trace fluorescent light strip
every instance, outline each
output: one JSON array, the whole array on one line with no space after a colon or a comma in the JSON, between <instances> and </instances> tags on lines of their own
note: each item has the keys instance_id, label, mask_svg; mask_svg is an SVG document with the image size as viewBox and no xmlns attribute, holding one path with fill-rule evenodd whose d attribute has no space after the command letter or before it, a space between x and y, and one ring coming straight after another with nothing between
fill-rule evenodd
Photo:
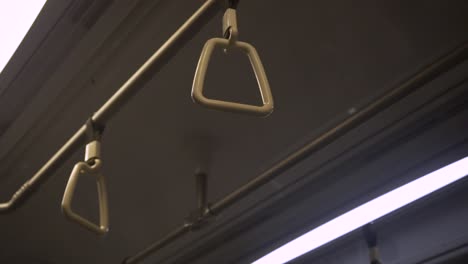
<instances>
[{"instance_id":1,"label":"fluorescent light strip","mask_svg":"<svg viewBox=\"0 0 468 264\"><path fill-rule=\"evenodd\" d=\"M0 43L0 74L13 55L32 25L44 5L47 0L0 0L0 36L2 36Z\"/></svg>"},{"instance_id":2,"label":"fluorescent light strip","mask_svg":"<svg viewBox=\"0 0 468 264\"><path fill-rule=\"evenodd\" d=\"M346 234L393 211L398 209L423 197L456 181L464 177L468 174L468 156L462 159L435 171L413 181L389 192L345 213L297 238L289 242L252 263L253 264L282 264L302 255Z\"/></svg>"}]
</instances>

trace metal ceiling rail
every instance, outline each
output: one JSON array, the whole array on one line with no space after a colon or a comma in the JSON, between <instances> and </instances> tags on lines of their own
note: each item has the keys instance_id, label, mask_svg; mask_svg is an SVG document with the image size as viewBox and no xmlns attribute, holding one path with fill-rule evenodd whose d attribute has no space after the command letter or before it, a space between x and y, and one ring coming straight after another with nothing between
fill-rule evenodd
<instances>
[{"instance_id":1,"label":"metal ceiling rail","mask_svg":"<svg viewBox=\"0 0 468 264\"><path fill-rule=\"evenodd\" d=\"M200 31L203 26L219 12L224 10L226 6L225 0L207 0L161 47L119 88L116 92L90 119L99 126L104 126L118 111L122 107L150 80L161 70L166 63L172 59L185 44ZM13 194L9 201L0 204L0 213L4 213L9 212L17 208L25 202L31 195L35 191L54 174L54 172L82 146L86 143L86 125L82 125L75 133L40 169Z\"/></svg>"},{"instance_id":2,"label":"metal ceiling rail","mask_svg":"<svg viewBox=\"0 0 468 264\"><path fill-rule=\"evenodd\" d=\"M207 219L220 213L234 203L237 202L252 192L282 173L286 171L313 154L317 152L332 142L363 123L390 106L459 64L468 59L468 42L464 42L463 44L444 55L430 64L423 67L418 72L359 111L349 117L331 129L325 132L268 169L225 197L205 209L196 222L188 223L186 222L159 240L148 246L143 250L131 257L126 258L123 262L125 264L131 264L139 262L163 247L190 232L198 229L200 223L208 223Z\"/></svg>"}]
</instances>

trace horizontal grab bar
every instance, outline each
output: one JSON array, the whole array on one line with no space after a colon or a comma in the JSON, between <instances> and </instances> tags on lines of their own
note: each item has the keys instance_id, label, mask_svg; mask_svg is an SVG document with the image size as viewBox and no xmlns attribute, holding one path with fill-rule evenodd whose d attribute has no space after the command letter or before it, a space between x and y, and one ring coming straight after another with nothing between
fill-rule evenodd
<instances>
[{"instance_id":1,"label":"horizontal grab bar","mask_svg":"<svg viewBox=\"0 0 468 264\"><path fill-rule=\"evenodd\" d=\"M223 10L224 5L220 3L226 0L207 0L156 52L118 89L110 99L103 104L91 118L97 124L103 126L150 80L162 69L165 64L173 58L189 41L193 37L200 31L203 26L219 12ZM35 191L54 174L54 172L80 148L86 142L86 126L82 125L75 133L38 171L17 190L7 202L0 203L0 213L7 213L12 211L22 205L31 195Z\"/></svg>"}]
</instances>

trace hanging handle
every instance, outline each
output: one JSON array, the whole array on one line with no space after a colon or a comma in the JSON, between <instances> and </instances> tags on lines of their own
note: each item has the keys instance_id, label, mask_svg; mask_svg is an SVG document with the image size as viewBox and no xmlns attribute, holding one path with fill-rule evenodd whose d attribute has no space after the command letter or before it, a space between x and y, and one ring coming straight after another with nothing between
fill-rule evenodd
<instances>
[{"instance_id":1,"label":"hanging handle","mask_svg":"<svg viewBox=\"0 0 468 264\"><path fill-rule=\"evenodd\" d=\"M85 157L84 162L79 162L74 166L65 190L61 205L64 215L69 219L77 223L91 231L101 236L109 231L109 215L106 182L101 170L102 164L102 160L100 159L101 145L100 139L104 128L98 125L90 118L86 124L87 134L90 141L86 146ZM71 205L73 198L77 182L82 175L86 175L94 177L96 181L97 187L99 207L99 224L96 224L81 216L74 212Z\"/></svg>"},{"instance_id":2,"label":"hanging handle","mask_svg":"<svg viewBox=\"0 0 468 264\"><path fill-rule=\"evenodd\" d=\"M104 176L101 172L102 161L99 159L94 159L94 163L92 166L86 162L79 162L74 166L65 190L62 202L62 210L66 217L98 235L102 235L108 232L109 228L108 206L107 195L107 190ZM77 182L82 175L87 175L95 177L97 185L99 205L99 225L94 223L87 219L79 215L73 211L71 206Z\"/></svg>"},{"instance_id":3,"label":"hanging handle","mask_svg":"<svg viewBox=\"0 0 468 264\"><path fill-rule=\"evenodd\" d=\"M273 98L267 77L261 60L255 48L251 44L244 42L237 41L238 35L236 13L235 9L228 8L223 18L223 31L226 38L213 38L207 41L202 51L197 67L192 88L192 98L194 102L206 107L224 111L243 113L264 116L269 115L273 110ZM259 106L226 101L212 99L208 98L203 95L204 83L209 62L213 52L216 47L226 49L238 49L247 55L249 59L256 77L263 104Z\"/></svg>"}]
</instances>

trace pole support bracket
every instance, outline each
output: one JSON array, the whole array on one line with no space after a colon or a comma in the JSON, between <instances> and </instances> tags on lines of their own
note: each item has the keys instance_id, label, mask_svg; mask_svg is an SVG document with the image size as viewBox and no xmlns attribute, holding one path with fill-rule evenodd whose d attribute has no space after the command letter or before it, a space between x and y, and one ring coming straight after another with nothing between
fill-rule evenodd
<instances>
[{"instance_id":1,"label":"pole support bracket","mask_svg":"<svg viewBox=\"0 0 468 264\"><path fill-rule=\"evenodd\" d=\"M191 231L195 231L200 229L213 220L215 215L213 213L210 207L210 205L207 201L207 174L200 170L195 171L195 178L197 205L197 209L191 212L187 218L185 224L189 227Z\"/></svg>"}]
</instances>

